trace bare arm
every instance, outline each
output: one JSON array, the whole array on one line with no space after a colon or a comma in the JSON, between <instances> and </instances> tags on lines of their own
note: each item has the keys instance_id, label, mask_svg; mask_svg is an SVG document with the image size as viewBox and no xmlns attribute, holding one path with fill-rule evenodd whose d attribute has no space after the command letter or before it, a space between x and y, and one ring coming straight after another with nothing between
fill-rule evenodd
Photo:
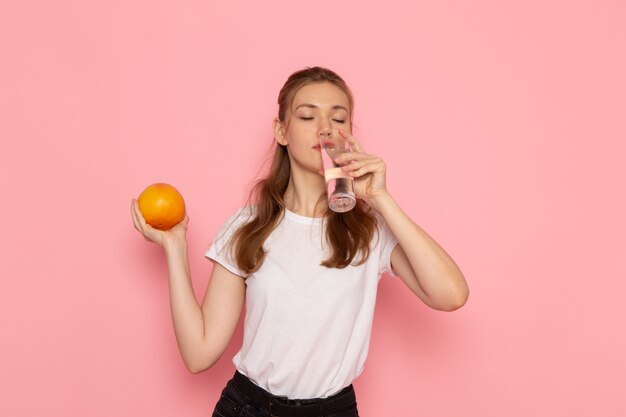
<instances>
[{"instance_id":1,"label":"bare arm","mask_svg":"<svg viewBox=\"0 0 626 417\"><path fill-rule=\"evenodd\" d=\"M198 305L194 294L188 267L186 243L178 242L169 242L164 246L168 265L169 289L172 319L178 346L187 368L193 373L201 372L211 367L222 355L231 339L241 313L245 294L245 283L243 278L232 273L217 263L214 266L202 305Z\"/></svg>"},{"instance_id":2,"label":"bare arm","mask_svg":"<svg viewBox=\"0 0 626 417\"><path fill-rule=\"evenodd\" d=\"M371 205L380 213L399 242L392 252L391 261L394 270L408 287L425 303L434 309L448 311L456 310L464 305L469 295L469 289L461 271L454 261L437 242L407 216L388 193L382 193L369 201Z\"/></svg>"},{"instance_id":3,"label":"bare arm","mask_svg":"<svg viewBox=\"0 0 626 417\"><path fill-rule=\"evenodd\" d=\"M392 267L405 283L424 303L435 309L449 311L457 309L464 305L469 295L469 289L461 270L442 247L404 213L388 192L386 186L386 164L379 156L364 153L360 144L350 133L339 129L339 133L350 142L354 152L345 153L335 159L335 162L342 164L347 163L342 169L354 178L357 197L362 198L382 216L399 242L392 252L391 257Z\"/></svg>"},{"instance_id":4,"label":"bare arm","mask_svg":"<svg viewBox=\"0 0 626 417\"><path fill-rule=\"evenodd\" d=\"M134 200L131 207L131 212L135 226L146 239L158 244L164 248L167 261L171 312L177 343L186 367L193 373L204 371L213 365L223 353L231 339L241 313L245 292L245 283L243 278L233 274L218 264L214 266L202 306L196 300L192 285L187 252L186 231L188 218L168 231L159 231L146 224Z\"/></svg>"}]
</instances>

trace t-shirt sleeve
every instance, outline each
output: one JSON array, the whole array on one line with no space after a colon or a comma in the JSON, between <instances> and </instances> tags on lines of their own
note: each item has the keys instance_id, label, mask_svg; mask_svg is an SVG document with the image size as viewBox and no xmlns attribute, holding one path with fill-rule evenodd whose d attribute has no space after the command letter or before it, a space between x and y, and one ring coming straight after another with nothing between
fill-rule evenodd
<instances>
[{"instance_id":1,"label":"t-shirt sleeve","mask_svg":"<svg viewBox=\"0 0 626 417\"><path fill-rule=\"evenodd\" d=\"M380 245L380 260L379 273L381 274L385 273L395 277L399 276L392 270L391 260L391 253L398 243L398 241L394 234L392 233L387 224L381 216L378 216L378 245Z\"/></svg>"},{"instance_id":2,"label":"t-shirt sleeve","mask_svg":"<svg viewBox=\"0 0 626 417\"><path fill-rule=\"evenodd\" d=\"M244 209L240 209L239 211L227 219L225 223L221 227L208 249L205 253L205 257L218 263L231 272L237 275L245 278L247 275L239 269L233 257L232 244L231 239L235 231L249 219L249 212Z\"/></svg>"}]
</instances>

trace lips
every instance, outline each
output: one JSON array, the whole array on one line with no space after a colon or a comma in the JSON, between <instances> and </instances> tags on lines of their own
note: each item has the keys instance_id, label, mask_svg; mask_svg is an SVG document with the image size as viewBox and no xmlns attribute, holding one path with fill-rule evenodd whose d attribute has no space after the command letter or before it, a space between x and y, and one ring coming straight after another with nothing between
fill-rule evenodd
<instances>
[{"instance_id":1,"label":"lips","mask_svg":"<svg viewBox=\"0 0 626 417\"><path fill-rule=\"evenodd\" d=\"M325 142L324 145L326 147L334 147L336 146L333 142L329 141L327 142ZM312 147L312 148L319 151L321 149L321 145L319 143Z\"/></svg>"}]
</instances>

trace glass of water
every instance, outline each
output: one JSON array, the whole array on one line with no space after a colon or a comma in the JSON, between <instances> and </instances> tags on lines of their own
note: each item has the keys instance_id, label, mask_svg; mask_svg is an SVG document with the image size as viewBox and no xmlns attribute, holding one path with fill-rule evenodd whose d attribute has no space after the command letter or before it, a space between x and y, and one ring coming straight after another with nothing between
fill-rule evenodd
<instances>
[{"instance_id":1,"label":"glass of water","mask_svg":"<svg viewBox=\"0 0 626 417\"><path fill-rule=\"evenodd\" d=\"M335 137L321 137L320 144L325 180L327 184L328 205L332 211L339 212L346 212L354 208L356 204L356 198L354 192L354 182L353 178L342 170L342 166L348 165L350 160L340 165L335 162L336 158L343 153L352 152L348 142L340 136Z\"/></svg>"}]
</instances>

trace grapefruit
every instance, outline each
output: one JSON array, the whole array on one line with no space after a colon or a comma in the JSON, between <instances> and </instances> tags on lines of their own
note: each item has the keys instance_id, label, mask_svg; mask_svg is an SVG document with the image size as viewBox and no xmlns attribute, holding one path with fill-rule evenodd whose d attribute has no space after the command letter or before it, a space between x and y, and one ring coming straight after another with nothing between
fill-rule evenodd
<instances>
[{"instance_id":1,"label":"grapefruit","mask_svg":"<svg viewBox=\"0 0 626 417\"><path fill-rule=\"evenodd\" d=\"M182 196L175 187L166 183L156 183L147 187L139 196L137 200L139 208L146 222L156 229L163 230L168 230L183 220L186 212L184 200Z\"/></svg>"}]
</instances>

